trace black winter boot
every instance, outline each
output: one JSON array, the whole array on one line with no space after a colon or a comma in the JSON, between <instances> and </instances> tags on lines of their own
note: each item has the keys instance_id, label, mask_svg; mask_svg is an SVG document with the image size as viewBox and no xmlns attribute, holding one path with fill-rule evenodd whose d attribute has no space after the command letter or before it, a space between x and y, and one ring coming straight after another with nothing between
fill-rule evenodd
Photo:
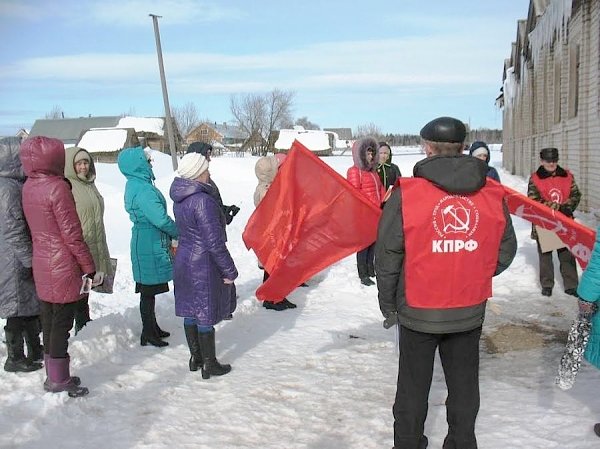
<instances>
[{"instance_id":1,"label":"black winter boot","mask_svg":"<svg viewBox=\"0 0 600 449\"><path fill-rule=\"evenodd\" d=\"M189 362L189 367L190 371L196 371L202 368L203 362L201 349L200 345L198 329L196 325L184 325L184 329L187 342L190 352L191 356Z\"/></svg>"},{"instance_id":2,"label":"black winter boot","mask_svg":"<svg viewBox=\"0 0 600 449\"><path fill-rule=\"evenodd\" d=\"M142 323L142 332L140 340L141 346L146 346L149 344L158 347L163 347L168 345L168 342L161 340L156 331L155 322L153 316L154 316L155 298L154 296L141 296L140 301L140 312Z\"/></svg>"},{"instance_id":3,"label":"black winter boot","mask_svg":"<svg viewBox=\"0 0 600 449\"><path fill-rule=\"evenodd\" d=\"M27 348L27 360L35 362L43 362L43 347L40 342L41 324L39 316L35 316L33 317L25 317L23 325L23 335Z\"/></svg>"},{"instance_id":4,"label":"black winter boot","mask_svg":"<svg viewBox=\"0 0 600 449\"><path fill-rule=\"evenodd\" d=\"M23 329L12 329L7 326L4 328L8 355L4 365L4 370L8 372L30 372L43 368L42 364L38 362L33 362L26 359L24 352Z\"/></svg>"},{"instance_id":5,"label":"black winter boot","mask_svg":"<svg viewBox=\"0 0 600 449\"><path fill-rule=\"evenodd\" d=\"M201 352L203 357L202 374L202 379L208 379L212 376L220 376L229 373L231 370L231 365L227 364L221 365L216 358L215 353L215 331L213 330L208 333L199 333L199 337L201 348Z\"/></svg>"},{"instance_id":6,"label":"black winter boot","mask_svg":"<svg viewBox=\"0 0 600 449\"><path fill-rule=\"evenodd\" d=\"M156 334L160 338L166 338L170 336L170 333L161 329L158 325L156 318L155 307L153 307L152 310L152 317Z\"/></svg>"}]
</instances>

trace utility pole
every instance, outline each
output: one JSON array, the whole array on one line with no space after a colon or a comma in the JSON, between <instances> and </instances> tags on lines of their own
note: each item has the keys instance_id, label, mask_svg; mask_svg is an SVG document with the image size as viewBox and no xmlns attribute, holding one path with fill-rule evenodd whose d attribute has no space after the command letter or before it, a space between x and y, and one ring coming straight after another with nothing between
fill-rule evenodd
<instances>
[{"instance_id":1,"label":"utility pole","mask_svg":"<svg viewBox=\"0 0 600 449\"><path fill-rule=\"evenodd\" d=\"M176 149L171 115L168 96L166 81L163 62L161 44L158 23L158 18L163 17L153 14L149 14L153 21L154 30L156 42L159 69L161 81L164 104L165 112L166 129L168 134L170 150L172 159L173 171L177 170L178 166L177 154Z\"/></svg>"}]
</instances>

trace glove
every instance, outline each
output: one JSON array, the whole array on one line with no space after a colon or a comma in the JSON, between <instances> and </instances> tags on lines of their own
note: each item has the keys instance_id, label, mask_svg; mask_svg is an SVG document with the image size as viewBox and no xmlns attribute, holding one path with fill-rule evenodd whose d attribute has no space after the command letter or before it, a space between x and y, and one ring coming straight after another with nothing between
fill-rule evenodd
<instances>
[{"instance_id":1,"label":"glove","mask_svg":"<svg viewBox=\"0 0 600 449\"><path fill-rule=\"evenodd\" d=\"M224 207L225 211L225 214L226 224L230 224L232 222L233 218L240 210L240 208L234 205L230 205L232 206L226 206Z\"/></svg>"},{"instance_id":2,"label":"glove","mask_svg":"<svg viewBox=\"0 0 600 449\"><path fill-rule=\"evenodd\" d=\"M573 215L573 211L571 207L569 205L565 204L561 204L559 207L559 211L565 215L569 217L572 217Z\"/></svg>"},{"instance_id":3,"label":"glove","mask_svg":"<svg viewBox=\"0 0 600 449\"><path fill-rule=\"evenodd\" d=\"M596 313L597 309L597 304L592 302L584 301L586 300L579 299L578 301L579 319L591 319L594 314Z\"/></svg>"},{"instance_id":4,"label":"glove","mask_svg":"<svg viewBox=\"0 0 600 449\"><path fill-rule=\"evenodd\" d=\"M398 316L397 312L390 312L385 318L385 319L382 326L386 329L392 328L391 327L398 324Z\"/></svg>"}]
</instances>

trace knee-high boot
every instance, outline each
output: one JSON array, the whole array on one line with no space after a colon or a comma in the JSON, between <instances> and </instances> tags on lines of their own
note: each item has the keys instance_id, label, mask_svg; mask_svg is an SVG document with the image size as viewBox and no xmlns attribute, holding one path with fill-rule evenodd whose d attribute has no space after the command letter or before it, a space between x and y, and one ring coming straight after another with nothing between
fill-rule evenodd
<instances>
[{"instance_id":1,"label":"knee-high boot","mask_svg":"<svg viewBox=\"0 0 600 449\"><path fill-rule=\"evenodd\" d=\"M184 329L187 342L190 352L191 356L189 360L189 367L190 371L196 371L200 369L203 365L203 361L199 338L198 327L194 324L192 325L184 325Z\"/></svg>"},{"instance_id":2,"label":"knee-high boot","mask_svg":"<svg viewBox=\"0 0 600 449\"><path fill-rule=\"evenodd\" d=\"M199 333L200 346L203 359L202 374L203 379L208 379L212 376L220 376L229 373L231 370L231 365L227 364L221 365L216 358L215 339L215 332L214 329L210 332L206 333Z\"/></svg>"},{"instance_id":3,"label":"knee-high boot","mask_svg":"<svg viewBox=\"0 0 600 449\"><path fill-rule=\"evenodd\" d=\"M149 344L158 347L163 347L168 345L168 342L161 340L156 331L154 315L155 300L155 296L140 296L140 312L142 323L142 333L140 339L141 346L146 346Z\"/></svg>"},{"instance_id":4,"label":"knee-high boot","mask_svg":"<svg viewBox=\"0 0 600 449\"><path fill-rule=\"evenodd\" d=\"M23 335L27 348L27 359L31 361L38 362L43 361L43 347L40 342L41 322L38 315L33 317L28 317L24 319Z\"/></svg>"}]
</instances>

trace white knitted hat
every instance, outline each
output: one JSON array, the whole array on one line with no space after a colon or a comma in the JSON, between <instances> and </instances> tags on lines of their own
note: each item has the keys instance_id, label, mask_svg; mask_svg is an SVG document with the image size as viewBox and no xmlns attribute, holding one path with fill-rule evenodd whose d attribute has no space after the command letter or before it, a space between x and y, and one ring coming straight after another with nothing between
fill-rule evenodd
<instances>
[{"instance_id":1,"label":"white knitted hat","mask_svg":"<svg viewBox=\"0 0 600 449\"><path fill-rule=\"evenodd\" d=\"M482 147L477 148L472 152L472 156L475 157L484 154L488 157L489 153L486 147L480 146Z\"/></svg>"},{"instance_id":2,"label":"white knitted hat","mask_svg":"<svg viewBox=\"0 0 600 449\"><path fill-rule=\"evenodd\" d=\"M208 169L209 163L204 156L198 153L186 153L179 162L178 168L177 172L180 177L188 179L196 179L204 172Z\"/></svg>"}]
</instances>

